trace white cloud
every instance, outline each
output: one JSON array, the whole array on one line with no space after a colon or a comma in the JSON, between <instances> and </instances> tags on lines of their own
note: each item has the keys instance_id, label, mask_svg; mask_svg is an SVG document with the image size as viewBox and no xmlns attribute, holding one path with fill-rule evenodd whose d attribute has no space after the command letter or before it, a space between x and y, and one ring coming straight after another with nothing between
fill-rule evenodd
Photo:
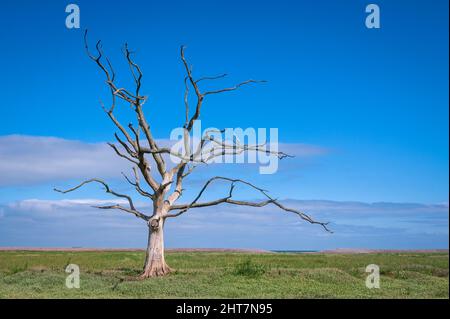
<instances>
[{"instance_id":1,"label":"white cloud","mask_svg":"<svg viewBox=\"0 0 450 319\"><path fill-rule=\"evenodd\" d=\"M48 200L28 199L7 204L6 207L11 211L27 214L36 217L41 216L60 218L68 217L68 214L73 215L72 213L80 210L81 209L86 210L93 206L109 205L114 204L127 204L127 201L122 199L101 200L93 199L84 199L62 200ZM60 213L64 211L64 215Z\"/></svg>"},{"instance_id":2,"label":"white cloud","mask_svg":"<svg viewBox=\"0 0 450 319\"><path fill-rule=\"evenodd\" d=\"M0 186L17 185L24 185L43 182L76 178L78 179L96 176L108 177L117 176L120 172L128 167L127 163L113 155L112 149L104 143L88 143L51 137L39 137L14 135L0 137Z\"/></svg>"},{"instance_id":3,"label":"white cloud","mask_svg":"<svg viewBox=\"0 0 450 319\"><path fill-rule=\"evenodd\" d=\"M320 226L308 224L293 214L287 213L272 206L260 208L248 208L226 205L192 210L178 218L168 220L166 224L167 241L168 247L222 247L280 249L332 249L342 247L367 248L448 248L448 206L404 203L369 203L353 202L285 200L284 204L291 207L304 210L318 220L331 222L330 226L335 233L329 234L323 231ZM146 244L147 228L143 221L123 212L114 210L103 211L91 207L92 204L105 204L111 201L88 199L57 200L45 200L29 199L0 206L0 211L3 215L0 219L0 246L69 246L102 247L141 247ZM151 206L140 206L146 213L151 212Z\"/></svg>"},{"instance_id":4,"label":"white cloud","mask_svg":"<svg viewBox=\"0 0 450 319\"><path fill-rule=\"evenodd\" d=\"M0 137L0 186L27 185L49 182L62 181L72 179L85 179L94 177L103 178L120 178L120 172L130 170L131 163L118 157L106 143L89 143L52 137L47 137L16 135L8 135ZM320 147L302 144L281 144L279 149L299 157L322 155L326 150ZM167 140L160 140L163 146L169 145Z\"/></svg>"}]
</instances>

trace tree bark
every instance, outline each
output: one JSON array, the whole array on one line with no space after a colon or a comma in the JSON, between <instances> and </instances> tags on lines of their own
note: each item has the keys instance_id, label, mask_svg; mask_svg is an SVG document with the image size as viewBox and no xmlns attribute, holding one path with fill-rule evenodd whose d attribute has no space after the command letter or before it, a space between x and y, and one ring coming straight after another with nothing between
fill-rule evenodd
<instances>
[{"instance_id":1,"label":"tree bark","mask_svg":"<svg viewBox=\"0 0 450 319\"><path fill-rule=\"evenodd\" d=\"M148 243L144 268L141 278L146 278L160 276L164 276L170 273L173 270L165 263L164 248L164 239L163 232L164 220L158 217L149 221L149 230Z\"/></svg>"}]
</instances>

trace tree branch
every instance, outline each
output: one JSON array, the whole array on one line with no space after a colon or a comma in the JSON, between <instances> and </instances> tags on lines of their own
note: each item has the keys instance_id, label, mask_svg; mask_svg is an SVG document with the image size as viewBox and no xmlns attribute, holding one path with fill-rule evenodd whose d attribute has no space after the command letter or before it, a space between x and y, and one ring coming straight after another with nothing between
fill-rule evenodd
<instances>
[{"instance_id":1,"label":"tree branch","mask_svg":"<svg viewBox=\"0 0 450 319\"><path fill-rule=\"evenodd\" d=\"M254 80L250 79L240 83L232 87L217 90L209 91L203 93L203 96L205 96L213 94L217 94L236 90L242 86L247 85L253 83L264 83L268 81L264 80Z\"/></svg>"},{"instance_id":2,"label":"tree branch","mask_svg":"<svg viewBox=\"0 0 450 319\"><path fill-rule=\"evenodd\" d=\"M117 146L111 143L107 143L115 152L118 156L128 160L129 161L135 164L135 165L139 165L139 162L134 160L126 155L122 153L118 150Z\"/></svg>"},{"instance_id":3,"label":"tree branch","mask_svg":"<svg viewBox=\"0 0 450 319\"><path fill-rule=\"evenodd\" d=\"M135 216L144 220L147 221L151 218L150 217L139 212L135 210L129 209L120 205L116 204L117 205L98 206L92 206L92 207L100 209L118 209L129 213L135 215Z\"/></svg>"},{"instance_id":4,"label":"tree branch","mask_svg":"<svg viewBox=\"0 0 450 319\"><path fill-rule=\"evenodd\" d=\"M149 217L144 214L140 212L136 209L131 197L127 195L116 192L109 187L109 185L102 180L98 179L89 179L72 188L65 190L61 190L54 187L54 191L65 194L76 190L87 184L92 183L98 183L104 186L106 192L111 194L117 197L126 199L128 201L130 208L125 208L119 205L107 206L93 206L95 207L104 209L109 208L115 208L123 210L132 213L137 216L147 221Z\"/></svg>"},{"instance_id":5,"label":"tree branch","mask_svg":"<svg viewBox=\"0 0 450 319\"><path fill-rule=\"evenodd\" d=\"M135 180L134 182L132 181L122 172L122 174L128 183L135 187L136 191L141 195L145 197L147 197L153 200L155 195L148 192L143 189L142 188L140 184L139 174L136 167L133 167L134 177L135 175Z\"/></svg>"},{"instance_id":6,"label":"tree branch","mask_svg":"<svg viewBox=\"0 0 450 319\"><path fill-rule=\"evenodd\" d=\"M137 158L140 162L138 163L122 153L114 146L110 145L120 157L130 160L140 168L147 183L151 186L154 191L159 186L152 177L150 171L150 166L145 157L140 151L141 147L139 143L139 137L138 132L129 126L135 135L136 140L133 140L128 132L115 117L113 113L116 103L117 97L127 102L133 107L136 114L139 126L143 131L151 149L158 150L158 147L153 137L148 123L142 110L142 106L148 98L140 95L141 81L143 74L139 66L133 60L131 56L132 52L128 49L128 45L125 43L124 53L136 85L135 94L124 88L118 88L114 82L115 78L115 74L111 64L108 58L106 58L108 68L103 64L102 59L103 54L100 40L96 45L97 55L95 56L90 52L87 39L87 29L84 36L85 47L87 54L100 68L106 76L106 82L111 91L112 101L111 107L107 109L102 105L105 111L113 122L119 129L126 138L128 142L133 148L134 152L118 139L127 152L133 157ZM151 153L156 163L159 172L163 178L166 172L164 159L161 154L155 153ZM130 153L137 153L136 157Z\"/></svg>"},{"instance_id":7,"label":"tree branch","mask_svg":"<svg viewBox=\"0 0 450 319\"><path fill-rule=\"evenodd\" d=\"M228 75L225 73L223 74L222 74L215 76L203 77L195 81L197 83L198 83L205 80L214 80L226 77Z\"/></svg>"},{"instance_id":8,"label":"tree branch","mask_svg":"<svg viewBox=\"0 0 450 319\"><path fill-rule=\"evenodd\" d=\"M194 208L213 206L223 203L244 206L261 207L272 204L285 211L294 213L304 220L312 224L317 224L323 227L328 232L332 231L327 227L328 223L325 223L316 221L308 215L300 211L290 208L284 206L276 199L268 195L267 191L256 186L251 183L244 180L227 178L227 177L216 176L208 180L195 198L190 204L172 205L170 210L180 210L179 212L172 214L167 214L167 217L176 217L181 215L188 211L189 209ZM224 180L231 183L230 190L228 196L217 200L202 203L198 203L198 201L204 192L212 182L218 180ZM258 191L265 196L267 200L259 202L241 201L232 199L234 187L236 183L244 184Z\"/></svg>"}]
</instances>

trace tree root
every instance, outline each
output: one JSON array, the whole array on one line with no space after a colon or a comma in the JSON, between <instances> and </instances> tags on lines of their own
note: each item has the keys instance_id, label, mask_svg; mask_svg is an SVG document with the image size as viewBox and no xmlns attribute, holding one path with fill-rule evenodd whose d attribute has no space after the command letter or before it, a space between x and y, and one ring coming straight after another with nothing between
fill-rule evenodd
<instances>
[{"instance_id":1,"label":"tree root","mask_svg":"<svg viewBox=\"0 0 450 319\"><path fill-rule=\"evenodd\" d=\"M160 277L165 276L169 274L174 271L167 264L159 262L155 263L152 263L148 268L147 266L143 273L138 277L141 279L143 279L155 277Z\"/></svg>"}]
</instances>

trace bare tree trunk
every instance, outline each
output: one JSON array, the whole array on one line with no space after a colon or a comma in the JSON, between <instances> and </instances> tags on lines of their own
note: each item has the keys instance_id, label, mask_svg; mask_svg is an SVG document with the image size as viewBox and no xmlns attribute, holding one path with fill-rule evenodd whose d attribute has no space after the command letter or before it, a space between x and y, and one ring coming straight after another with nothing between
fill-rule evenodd
<instances>
[{"instance_id":1,"label":"bare tree trunk","mask_svg":"<svg viewBox=\"0 0 450 319\"><path fill-rule=\"evenodd\" d=\"M164 253L164 238L163 233L164 219L156 217L149 222L149 230L148 243L144 268L141 278L146 278L159 276L163 276L169 274L172 270L166 263Z\"/></svg>"}]
</instances>

